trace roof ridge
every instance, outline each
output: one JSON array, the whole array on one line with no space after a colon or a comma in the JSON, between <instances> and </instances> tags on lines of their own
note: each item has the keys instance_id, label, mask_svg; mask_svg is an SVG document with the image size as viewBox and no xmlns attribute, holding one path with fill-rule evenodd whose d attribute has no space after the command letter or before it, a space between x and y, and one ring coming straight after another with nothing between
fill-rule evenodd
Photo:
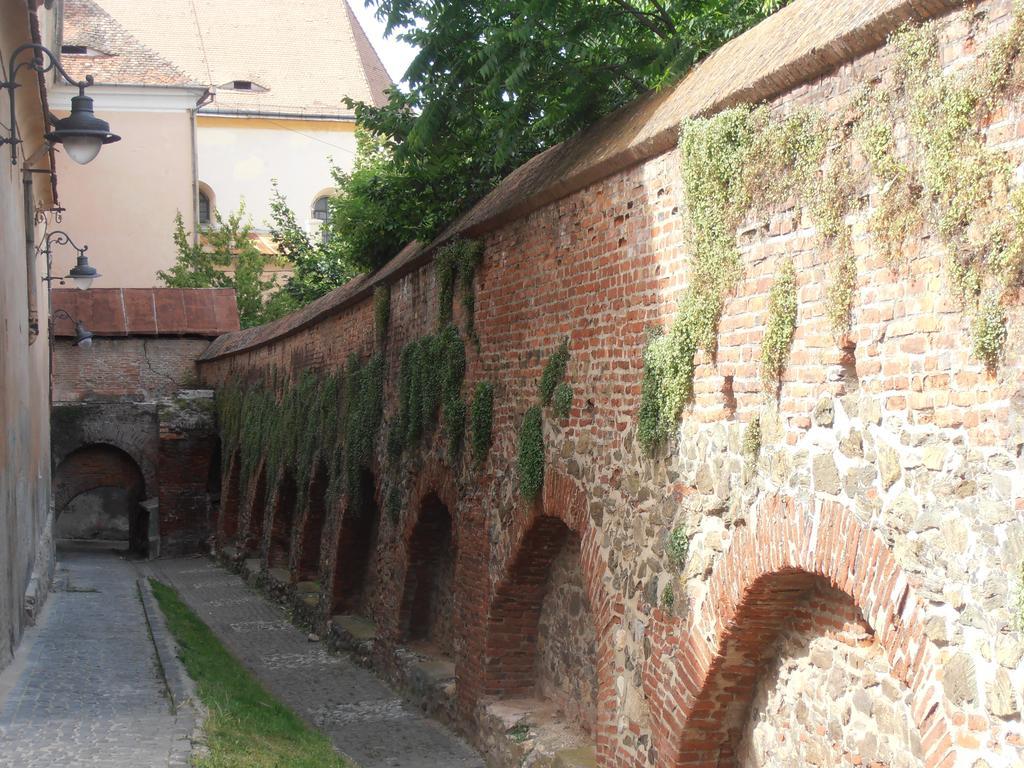
<instances>
[{"instance_id":1,"label":"roof ridge","mask_svg":"<svg viewBox=\"0 0 1024 768\"><path fill-rule=\"evenodd\" d=\"M394 84L375 47L366 34L359 20L355 15L348 0L341 0L349 21L349 30L352 36L356 51L362 65L359 69L375 106L383 106L387 103L386 88ZM376 66L384 75L389 84L384 88L380 88L379 84L371 81L369 71L371 66ZM372 61L366 61L368 55L372 55ZM376 103L379 97L381 103Z\"/></svg>"}]
</instances>

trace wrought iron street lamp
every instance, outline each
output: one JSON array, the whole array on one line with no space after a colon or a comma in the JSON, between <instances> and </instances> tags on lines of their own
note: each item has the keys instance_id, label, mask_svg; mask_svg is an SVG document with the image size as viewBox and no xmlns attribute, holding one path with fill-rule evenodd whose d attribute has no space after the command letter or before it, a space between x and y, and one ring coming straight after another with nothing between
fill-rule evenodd
<instances>
[{"instance_id":1,"label":"wrought iron street lamp","mask_svg":"<svg viewBox=\"0 0 1024 768\"><path fill-rule=\"evenodd\" d=\"M62 284L70 278L77 289L86 290L91 286L92 280L101 276L95 268L90 265L85 253L89 246L78 247L64 231L58 230L47 234L41 249L46 257L46 276L41 279L49 283L57 279ZM52 245L69 244L77 253L77 264L69 271L68 275L61 277L52 276Z\"/></svg>"},{"instance_id":2,"label":"wrought iron street lamp","mask_svg":"<svg viewBox=\"0 0 1024 768\"><path fill-rule=\"evenodd\" d=\"M82 81L75 81L61 65L53 52L39 44L25 44L15 49L10 58L8 69L10 81L0 83L0 87L9 90L10 118L10 137L0 137L0 144L7 143L11 145L11 164L17 164L17 144L22 141L17 136L17 123L15 117L15 89L20 86L17 82L17 72L24 67L39 73L46 73L55 68L67 81L79 87L79 95L72 98L71 114L65 118L57 118L47 114L47 122L54 124L52 130L44 135L51 144L61 143L72 160L80 164L86 164L96 157L102 145L118 141L121 137L110 132L109 123L96 117L93 112L93 99L85 94L85 89L95 82L90 74ZM16 60L24 51L32 51L32 57L16 64ZM49 61L44 63L44 55Z\"/></svg>"},{"instance_id":3,"label":"wrought iron street lamp","mask_svg":"<svg viewBox=\"0 0 1024 768\"><path fill-rule=\"evenodd\" d=\"M72 317L63 309L58 309L52 315L52 319L63 318L75 323L75 339L72 345L83 348L87 348L91 347L93 340L93 333L86 328L82 321L76 320Z\"/></svg>"}]
</instances>

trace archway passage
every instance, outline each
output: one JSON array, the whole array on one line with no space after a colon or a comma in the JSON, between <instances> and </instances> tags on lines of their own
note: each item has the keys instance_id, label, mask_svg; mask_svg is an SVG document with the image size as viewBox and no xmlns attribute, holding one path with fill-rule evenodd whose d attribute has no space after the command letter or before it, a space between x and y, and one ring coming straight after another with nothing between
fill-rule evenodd
<instances>
[{"instance_id":1,"label":"archway passage","mask_svg":"<svg viewBox=\"0 0 1024 768\"><path fill-rule=\"evenodd\" d=\"M370 574L378 539L380 511L375 499L375 482L372 474L364 470L359 486L359 492L351 499L342 519L334 571L332 614L354 613L369 616L370 591L368 587L371 581Z\"/></svg>"},{"instance_id":2,"label":"archway passage","mask_svg":"<svg viewBox=\"0 0 1024 768\"><path fill-rule=\"evenodd\" d=\"M716 765L764 768L797 765L843 765L859 754L869 764L871 754L885 754L879 765L922 765L922 742L914 726L910 691L892 673L884 650L850 596L831 588L826 578L788 568L760 577L749 588L689 718L681 754L691 756L678 765L703 765L713 757ZM888 722L886 734L870 723L877 715Z\"/></svg>"},{"instance_id":3,"label":"archway passage","mask_svg":"<svg viewBox=\"0 0 1024 768\"><path fill-rule=\"evenodd\" d=\"M267 568L280 568L287 569L289 565L292 531L297 497L296 484L291 473L286 471L283 475L276 495L267 554Z\"/></svg>"},{"instance_id":4,"label":"archway passage","mask_svg":"<svg viewBox=\"0 0 1024 768\"><path fill-rule=\"evenodd\" d=\"M228 468L226 488L222 496L219 491L219 481L217 497L220 501L220 506L218 532L218 540L223 545L234 541L238 532L241 487L241 462L237 452L232 458ZM214 496L210 493L212 504Z\"/></svg>"},{"instance_id":5,"label":"archway passage","mask_svg":"<svg viewBox=\"0 0 1024 768\"><path fill-rule=\"evenodd\" d=\"M567 720L592 734L596 726L598 693L596 650L597 642L595 625L582 572L580 539L561 520L542 516L534 524L521 543L508 577L499 587L492 601L488 618L485 691L489 696L540 698L554 703L565 715Z\"/></svg>"},{"instance_id":6,"label":"archway passage","mask_svg":"<svg viewBox=\"0 0 1024 768\"><path fill-rule=\"evenodd\" d=\"M328 475L326 467L321 462L316 468L310 482L308 493L308 510L301 535L297 577L299 581L314 581L318 578L322 535L325 521L328 484Z\"/></svg>"},{"instance_id":7,"label":"archway passage","mask_svg":"<svg viewBox=\"0 0 1024 768\"><path fill-rule=\"evenodd\" d=\"M408 561L400 616L401 636L403 640L427 645L433 654L453 656L454 644L453 616L454 612L454 588L455 548L452 538L452 520L448 509L435 494L430 494L423 500L419 517L409 542Z\"/></svg>"},{"instance_id":8,"label":"archway passage","mask_svg":"<svg viewBox=\"0 0 1024 768\"><path fill-rule=\"evenodd\" d=\"M146 517L140 506L145 496L145 481L141 470L132 457L120 449L106 444L91 444L75 450L60 463L54 475L55 533L56 538L86 540L105 540L117 542L128 542L133 552L144 554L148 539L148 529Z\"/></svg>"},{"instance_id":9,"label":"archway passage","mask_svg":"<svg viewBox=\"0 0 1024 768\"><path fill-rule=\"evenodd\" d=\"M819 578L806 596L790 609L773 649L774 657L765 665L749 699L751 704L735 750L738 765L748 768L786 768L797 765L883 765L892 768L909 768L923 764L921 737L913 723L912 694L904 684L890 674L889 663L874 634L848 595L831 588Z\"/></svg>"},{"instance_id":10,"label":"archway passage","mask_svg":"<svg viewBox=\"0 0 1024 768\"><path fill-rule=\"evenodd\" d=\"M253 491L251 495L243 543L243 548L246 554L259 554L262 544L267 506L267 485L265 468L261 465L256 477Z\"/></svg>"}]
</instances>

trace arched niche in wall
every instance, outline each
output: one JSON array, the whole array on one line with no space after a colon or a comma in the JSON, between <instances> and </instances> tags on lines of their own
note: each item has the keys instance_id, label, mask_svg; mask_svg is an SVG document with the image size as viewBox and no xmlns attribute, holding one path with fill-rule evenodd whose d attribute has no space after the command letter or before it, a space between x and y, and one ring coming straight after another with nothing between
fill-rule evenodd
<instances>
[{"instance_id":1,"label":"arched niche in wall","mask_svg":"<svg viewBox=\"0 0 1024 768\"><path fill-rule=\"evenodd\" d=\"M145 480L139 465L127 452L111 444L93 443L74 450L59 463L54 475L55 537L59 539L100 540L129 544L132 550L141 554L145 552L148 535L148 525L140 506L145 497Z\"/></svg>"}]
</instances>

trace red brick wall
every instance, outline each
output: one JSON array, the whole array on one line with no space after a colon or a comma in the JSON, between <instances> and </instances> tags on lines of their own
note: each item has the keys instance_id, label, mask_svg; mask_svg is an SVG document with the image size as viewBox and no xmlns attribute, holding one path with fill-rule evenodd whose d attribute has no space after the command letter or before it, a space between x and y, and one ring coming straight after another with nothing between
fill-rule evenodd
<instances>
[{"instance_id":1,"label":"red brick wall","mask_svg":"<svg viewBox=\"0 0 1024 768\"><path fill-rule=\"evenodd\" d=\"M129 337L125 338L95 338L90 348L74 347L69 339L58 338L53 345L53 402L110 401L151 401L197 385L196 360L210 344L206 339Z\"/></svg>"},{"instance_id":2,"label":"red brick wall","mask_svg":"<svg viewBox=\"0 0 1024 768\"><path fill-rule=\"evenodd\" d=\"M544 554L530 533L544 518L557 518L580 537L582 568L596 627L598 692L595 736L601 766L702 766L735 764L738 735L757 680L756 671L808 589L823 581L846 594L872 631L893 678L909 689L925 765L1008 764L1024 741L1019 723L1022 653L995 660L998 634L975 628L963 614L980 611L1012 638L1012 592L1005 582L1024 556L1022 473L1024 314L1019 301L1009 308L1007 355L997 372L990 375L970 353L969 321L943 286L944 255L928 231L910 248L896 273L881 261L866 230L871 200L854 227L858 277L851 337L838 343L828 330L824 294L830 258L798 211L781 209L742 228L743 279L724 307L717 356L698 356L694 402L681 416L679 438L660 456L645 457L634 439L646 328L669 323L689 273L677 153L670 151L636 164L482 234L486 252L475 283L479 347L468 342L465 394L481 379L495 383L494 445L485 466L474 470L466 457L450 467L440 438L394 469L378 440L377 500L387 478L402 484L407 501L397 522L381 516L374 618L387 646L401 641L401 589L413 556L409 547L423 498L436 492L452 512L456 563L453 621L462 640L454 644L460 714L467 728L480 701L524 689L501 669L524 642L500 620L517 564ZM202 378L211 385L258 379L273 369L339 371L350 351L366 355L374 346L371 300L350 303L310 325L201 362ZM571 415L561 421L545 410L546 479L542 501L528 506L518 496L516 454L523 413L537 401L537 384L546 361L564 336L571 341L567 380L576 392ZM764 394L758 363L772 277L783 258L794 258L798 280L799 314L793 346L776 403ZM385 420L396 411L398 356L404 344L436 329L437 287L429 264L392 282ZM831 110L892 63L892 50L881 49L776 99L778 109L809 103ZM1009 2L991 0L973 27L953 16L942 30L946 61L961 61L1008 18ZM329 513L321 551L321 583L333 582L345 502ZM757 466L747 467L740 447L746 423L760 412L765 443ZM971 655L974 697L962 696L943 667L959 654ZM1024 113L1016 101L990 133L993 142L1024 134ZM670 563L665 539L679 525L689 534L690 550L684 567ZM1007 679L1016 688L1016 716L992 693ZM675 588L675 607L658 607L668 584ZM1017 140L998 145L1020 162ZM823 402L835 418L814 415Z\"/></svg>"}]
</instances>

